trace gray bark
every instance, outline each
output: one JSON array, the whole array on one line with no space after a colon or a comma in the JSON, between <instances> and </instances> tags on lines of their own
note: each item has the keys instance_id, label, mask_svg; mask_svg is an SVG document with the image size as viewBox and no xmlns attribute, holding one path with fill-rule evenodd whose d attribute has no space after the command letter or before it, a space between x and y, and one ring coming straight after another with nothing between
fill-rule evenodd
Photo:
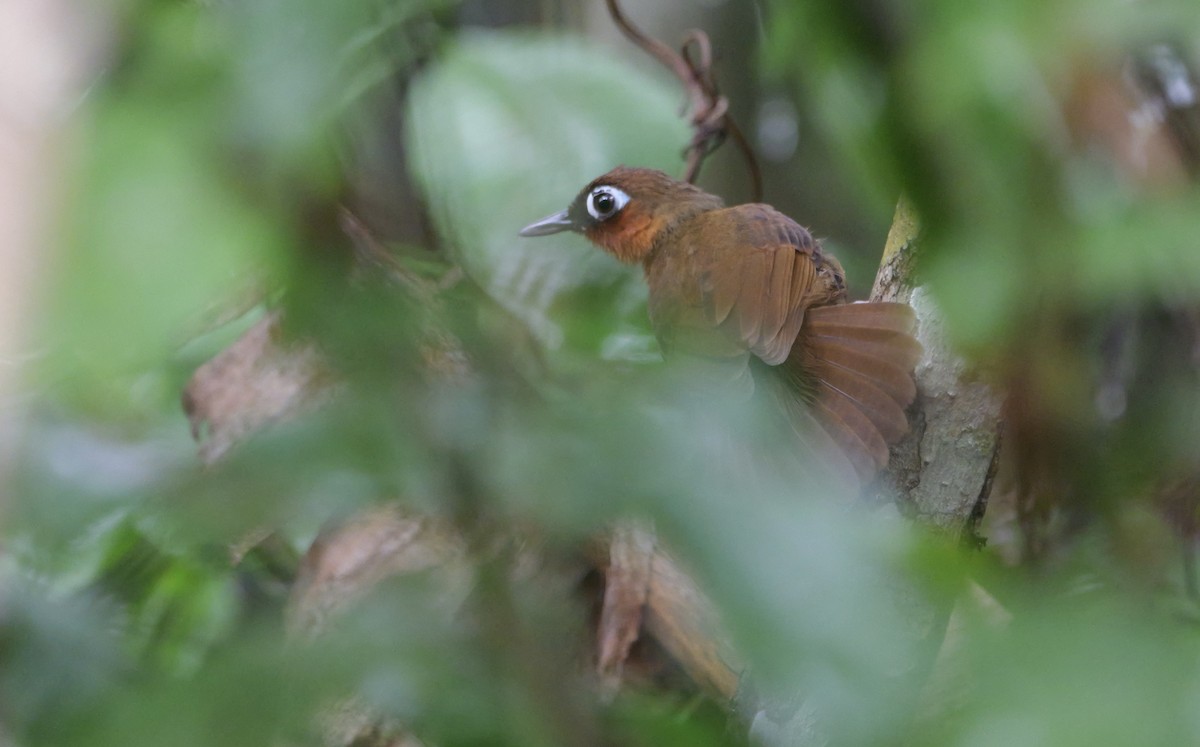
<instances>
[{"instance_id":1,"label":"gray bark","mask_svg":"<svg viewBox=\"0 0 1200 747\"><path fill-rule=\"evenodd\" d=\"M949 347L940 313L927 289L919 285L915 270L919 249L917 217L904 199L899 203L872 294L872 300L906 301L915 309L918 321L917 337L925 349L915 371L919 397L912 410L912 430L893 450L887 472L880 481L883 492L916 522L955 537L971 538L983 514L995 469L1000 439L1001 399L992 388L973 374L966 362Z\"/></svg>"}]
</instances>

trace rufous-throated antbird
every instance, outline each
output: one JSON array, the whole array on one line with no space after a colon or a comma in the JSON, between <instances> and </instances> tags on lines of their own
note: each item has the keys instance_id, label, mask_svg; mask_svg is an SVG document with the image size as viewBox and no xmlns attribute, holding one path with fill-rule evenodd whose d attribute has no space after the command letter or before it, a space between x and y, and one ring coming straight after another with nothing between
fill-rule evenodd
<instances>
[{"instance_id":1,"label":"rufous-throated antbird","mask_svg":"<svg viewBox=\"0 0 1200 747\"><path fill-rule=\"evenodd\" d=\"M725 207L720 198L654 169L619 167L587 184L567 209L526 226L519 234L530 237L574 230L623 262L642 264L649 285L649 316L665 356L683 354L730 365L743 384L776 370L790 393L782 403L794 420L818 423L838 448L824 450L842 462L843 472L866 485L888 461L888 446L909 430L905 409L916 396L912 371L922 348L911 335L915 314L901 303L847 303L843 268L803 227L765 203Z\"/></svg>"}]
</instances>

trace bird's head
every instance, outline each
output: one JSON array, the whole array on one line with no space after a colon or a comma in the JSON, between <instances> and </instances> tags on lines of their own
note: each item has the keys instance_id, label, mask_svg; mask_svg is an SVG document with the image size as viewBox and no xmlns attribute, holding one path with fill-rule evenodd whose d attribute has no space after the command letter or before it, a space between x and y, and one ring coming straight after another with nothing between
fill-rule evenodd
<instances>
[{"instance_id":1,"label":"bird's head","mask_svg":"<svg viewBox=\"0 0 1200 747\"><path fill-rule=\"evenodd\" d=\"M633 263L643 261L654 248L658 239L671 227L687 217L724 206L720 199L690 184L676 180L657 170L620 166L589 183L578 195L568 208L526 226L519 234L527 237L542 236L569 230L584 234L591 241L622 261Z\"/></svg>"}]
</instances>

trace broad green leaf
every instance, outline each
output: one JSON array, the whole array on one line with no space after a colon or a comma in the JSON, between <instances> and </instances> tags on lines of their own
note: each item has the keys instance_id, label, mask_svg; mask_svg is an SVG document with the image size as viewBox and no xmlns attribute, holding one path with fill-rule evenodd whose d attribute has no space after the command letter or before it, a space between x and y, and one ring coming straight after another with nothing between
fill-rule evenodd
<instances>
[{"instance_id":1,"label":"broad green leaf","mask_svg":"<svg viewBox=\"0 0 1200 747\"><path fill-rule=\"evenodd\" d=\"M415 169L443 234L450 239L465 270L500 302L524 319L551 348L563 344L604 348L615 322L640 316L644 292L639 278L571 233L536 240L517 237L520 227L567 206L584 184L620 163L679 171L679 152L689 139L686 127L676 114L682 98L678 89L645 75L622 59L620 52L593 48L582 40L497 32L464 34L414 86L409 99L410 121L408 135ZM550 309L585 288L593 294L588 312L610 324L588 324L575 336Z\"/></svg>"},{"instance_id":2,"label":"broad green leaf","mask_svg":"<svg viewBox=\"0 0 1200 747\"><path fill-rule=\"evenodd\" d=\"M191 125L186 113L163 110L144 99L100 102L80 168L78 196L52 291L51 337L61 369L92 388L105 387L116 396L127 376L163 360L192 333L220 300L249 285L279 258L285 236L268 216L249 203L224 174L203 133Z\"/></svg>"}]
</instances>

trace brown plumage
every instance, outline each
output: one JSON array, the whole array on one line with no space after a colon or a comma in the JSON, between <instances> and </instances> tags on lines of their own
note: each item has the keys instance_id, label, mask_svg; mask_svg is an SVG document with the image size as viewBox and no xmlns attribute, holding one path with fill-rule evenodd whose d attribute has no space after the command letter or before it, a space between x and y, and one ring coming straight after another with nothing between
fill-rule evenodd
<instances>
[{"instance_id":1,"label":"brown plumage","mask_svg":"<svg viewBox=\"0 0 1200 747\"><path fill-rule=\"evenodd\" d=\"M847 304L843 268L803 227L766 204L725 207L719 198L655 170L619 167L588 184L568 209L523 228L521 234L530 237L574 229L622 261L642 264L649 287L649 315L665 354L712 358L736 368L739 380L752 381L753 358L780 373L790 394L777 400L796 424L816 420L838 449L836 457L865 484L888 462L888 446L909 430L905 410L917 392L911 373L921 349L911 335L915 317L907 305L892 303ZM801 431L806 440L824 440L819 431Z\"/></svg>"}]
</instances>

